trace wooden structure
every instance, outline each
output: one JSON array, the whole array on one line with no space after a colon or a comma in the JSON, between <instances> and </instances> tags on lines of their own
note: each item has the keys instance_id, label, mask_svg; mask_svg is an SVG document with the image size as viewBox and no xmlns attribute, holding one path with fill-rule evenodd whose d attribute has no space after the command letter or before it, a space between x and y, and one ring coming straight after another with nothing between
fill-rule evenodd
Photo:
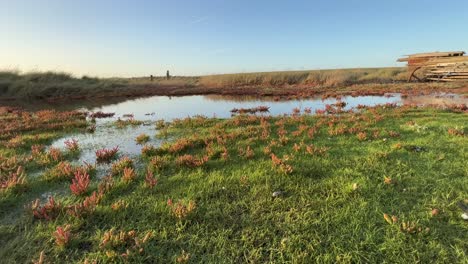
<instances>
[{"instance_id":1,"label":"wooden structure","mask_svg":"<svg viewBox=\"0 0 468 264\"><path fill-rule=\"evenodd\" d=\"M465 51L453 51L451 52L441 52L423 53L413 54L397 60L399 62L407 62L408 70L410 73L408 80L410 82L413 78L422 81L468 81L468 56L465 56ZM418 71L422 72L422 78L418 77L414 74Z\"/></svg>"}]
</instances>

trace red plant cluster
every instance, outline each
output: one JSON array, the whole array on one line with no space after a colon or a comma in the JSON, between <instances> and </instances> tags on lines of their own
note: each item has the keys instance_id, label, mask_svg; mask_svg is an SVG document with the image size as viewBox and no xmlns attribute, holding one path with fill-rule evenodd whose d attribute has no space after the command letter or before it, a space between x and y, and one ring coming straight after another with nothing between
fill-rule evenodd
<instances>
[{"instance_id":1,"label":"red plant cluster","mask_svg":"<svg viewBox=\"0 0 468 264\"><path fill-rule=\"evenodd\" d=\"M47 158L52 161L57 162L63 159L63 154L61 150L57 148L51 147L50 147L47 153Z\"/></svg>"},{"instance_id":2,"label":"red plant cluster","mask_svg":"<svg viewBox=\"0 0 468 264\"><path fill-rule=\"evenodd\" d=\"M66 225L65 227L58 226L56 230L53 234L54 239L55 237L55 242L57 246L61 247L65 247L69 244L71 237L70 225Z\"/></svg>"},{"instance_id":3,"label":"red plant cluster","mask_svg":"<svg viewBox=\"0 0 468 264\"><path fill-rule=\"evenodd\" d=\"M66 161L61 161L54 167L48 170L44 175L45 178L49 180L60 179L70 179L74 177L75 173L79 172L80 173L91 173L95 168L95 167L89 164L85 163L85 165L76 167L71 164L70 162Z\"/></svg>"},{"instance_id":4,"label":"red plant cluster","mask_svg":"<svg viewBox=\"0 0 468 264\"><path fill-rule=\"evenodd\" d=\"M36 144L31 146L31 155L32 153L33 157L36 157L42 154L45 148L45 146L44 145Z\"/></svg>"},{"instance_id":5,"label":"red plant cluster","mask_svg":"<svg viewBox=\"0 0 468 264\"><path fill-rule=\"evenodd\" d=\"M76 178L72 179L72 184L70 185L70 189L72 193L78 196L83 194L86 192L90 182L90 177L88 173L84 172L76 171L74 175L75 177Z\"/></svg>"},{"instance_id":6,"label":"red plant cluster","mask_svg":"<svg viewBox=\"0 0 468 264\"><path fill-rule=\"evenodd\" d=\"M149 144L142 146L141 152L144 157L151 157L157 155L159 152L158 148L154 147L156 146L148 145Z\"/></svg>"},{"instance_id":7,"label":"red plant cluster","mask_svg":"<svg viewBox=\"0 0 468 264\"><path fill-rule=\"evenodd\" d=\"M79 147L78 142L76 139L69 139L71 140L66 140L64 143L67 149L71 152L77 152L79 151Z\"/></svg>"},{"instance_id":8,"label":"red plant cluster","mask_svg":"<svg viewBox=\"0 0 468 264\"><path fill-rule=\"evenodd\" d=\"M56 218L59 214L62 209L62 207L59 203L55 202L55 200L53 196L52 195L44 205L41 205L39 199L37 199L32 203L31 208L34 218L39 219L51 220Z\"/></svg>"},{"instance_id":9,"label":"red plant cluster","mask_svg":"<svg viewBox=\"0 0 468 264\"><path fill-rule=\"evenodd\" d=\"M273 166L279 169L282 173L287 174L289 174L293 172L293 169L291 165L287 163L289 161L289 157L288 156L284 156L283 159L278 158L273 152L271 155L271 159L273 163Z\"/></svg>"},{"instance_id":10,"label":"red plant cluster","mask_svg":"<svg viewBox=\"0 0 468 264\"><path fill-rule=\"evenodd\" d=\"M75 217L82 217L88 215L90 215L95 209L99 203L103 196L102 194L98 194L97 192L93 192L90 196L86 197L83 202L73 205L67 207L67 213Z\"/></svg>"},{"instance_id":11,"label":"red plant cluster","mask_svg":"<svg viewBox=\"0 0 468 264\"><path fill-rule=\"evenodd\" d=\"M357 135L358 140L361 141L365 141L367 138L367 133L365 132L359 132Z\"/></svg>"},{"instance_id":12,"label":"red plant cluster","mask_svg":"<svg viewBox=\"0 0 468 264\"><path fill-rule=\"evenodd\" d=\"M239 148L239 156L241 157L245 157L243 158L249 159L253 158L255 154L251 147L249 146L247 146L247 148L245 150L241 148Z\"/></svg>"},{"instance_id":13,"label":"red plant cluster","mask_svg":"<svg viewBox=\"0 0 468 264\"><path fill-rule=\"evenodd\" d=\"M36 112L28 112L20 110L0 114L5 117L0 124L0 130L2 133L0 136L0 140L9 140L19 133L36 130L48 131L55 130L62 130L64 127L69 128L78 128L86 126L86 119L85 114L77 111L65 112L60 112L52 110L44 110Z\"/></svg>"},{"instance_id":14,"label":"red plant cluster","mask_svg":"<svg viewBox=\"0 0 468 264\"><path fill-rule=\"evenodd\" d=\"M114 158L115 158L118 152L119 148L120 147L115 147L111 149L100 149L95 152L97 158L97 162L101 162L99 163L105 162L109 162Z\"/></svg>"},{"instance_id":15,"label":"red plant cluster","mask_svg":"<svg viewBox=\"0 0 468 264\"><path fill-rule=\"evenodd\" d=\"M1 192L18 188L26 185L27 184L26 177L23 167L19 166L16 171L17 172L11 172L5 175L0 174L0 192Z\"/></svg>"},{"instance_id":16,"label":"red plant cluster","mask_svg":"<svg viewBox=\"0 0 468 264\"><path fill-rule=\"evenodd\" d=\"M181 138L172 144L169 148L169 152L172 153L178 153L186 149L194 146L194 142L192 140L185 138Z\"/></svg>"},{"instance_id":17,"label":"red plant cluster","mask_svg":"<svg viewBox=\"0 0 468 264\"><path fill-rule=\"evenodd\" d=\"M133 168L134 164L133 165L133 160L128 157L124 157L119 160L113 163L111 169L112 175L118 175L123 173L126 167L127 168Z\"/></svg>"},{"instance_id":18,"label":"red plant cluster","mask_svg":"<svg viewBox=\"0 0 468 264\"><path fill-rule=\"evenodd\" d=\"M139 237L137 231L133 230L127 232L123 231L117 232L113 229L105 232L102 238L101 242L99 246L102 249L107 249L106 254L111 257L115 257L117 251L119 252L121 257L127 258L135 254L140 254L144 252L144 247L147 242L151 239L153 235L152 231L148 231L144 236Z\"/></svg>"},{"instance_id":19,"label":"red plant cluster","mask_svg":"<svg viewBox=\"0 0 468 264\"><path fill-rule=\"evenodd\" d=\"M156 186L158 182L157 178L155 178L153 172L151 170L147 170L146 176L145 179L145 183L148 188L152 189Z\"/></svg>"},{"instance_id":20,"label":"red plant cluster","mask_svg":"<svg viewBox=\"0 0 468 264\"><path fill-rule=\"evenodd\" d=\"M179 156L176 161L178 165L182 166L186 166L191 168L200 167L204 165L209 159L209 157L208 156L204 156L200 158L197 158L189 154L185 154L187 155Z\"/></svg>"},{"instance_id":21,"label":"red plant cluster","mask_svg":"<svg viewBox=\"0 0 468 264\"><path fill-rule=\"evenodd\" d=\"M123 173L122 178L125 182L129 182L136 178L136 174L134 169L129 167L127 167L123 169Z\"/></svg>"},{"instance_id":22,"label":"red plant cluster","mask_svg":"<svg viewBox=\"0 0 468 264\"><path fill-rule=\"evenodd\" d=\"M166 165L167 167L168 162L166 159L160 156L156 156L152 158L149 163L149 168L153 169L151 170L154 171L160 170L163 169Z\"/></svg>"},{"instance_id":23,"label":"red plant cluster","mask_svg":"<svg viewBox=\"0 0 468 264\"><path fill-rule=\"evenodd\" d=\"M171 213L178 219L181 220L187 218L196 208L196 204L194 201L190 200L187 202L183 202L179 200L176 204L173 203L171 198L167 202L168 207L171 209Z\"/></svg>"},{"instance_id":24,"label":"red plant cluster","mask_svg":"<svg viewBox=\"0 0 468 264\"><path fill-rule=\"evenodd\" d=\"M465 134L463 130L461 130L453 128L449 128L448 130L448 134L452 136L464 136Z\"/></svg>"}]
</instances>

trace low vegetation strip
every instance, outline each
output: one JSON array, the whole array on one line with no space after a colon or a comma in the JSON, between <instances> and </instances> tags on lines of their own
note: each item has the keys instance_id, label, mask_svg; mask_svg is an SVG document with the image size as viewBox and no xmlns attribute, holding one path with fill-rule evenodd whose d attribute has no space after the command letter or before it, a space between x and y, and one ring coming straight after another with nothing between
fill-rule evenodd
<instances>
[{"instance_id":1,"label":"low vegetation strip","mask_svg":"<svg viewBox=\"0 0 468 264\"><path fill-rule=\"evenodd\" d=\"M326 93L338 90L346 90L350 92L358 90L371 92L392 92L402 90L434 90L443 91L454 88L466 87L462 84L440 84L436 85L406 84L402 82L408 77L405 68L373 68L369 69L354 69L277 72L232 74L215 75L195 77L172 77L168 79L162 77L120 78L93 78L85 76L77 78L65 73L47 72L37 73L0 72L0 99L44 99L48 100L67 99L78 99L102 97L119 97L161 95L227 94L247 95L251 94L262 95L294 95L299 96Z\"/></svg>"},{"instance_id":2,"label":"low vegetation strip","mask_svg":"<svg viewBox=\"0 0 468 264\"><path fill-rule=\"evenodd\" d=\"M467 119L466 107L455 106L443 109L388 104L345 111L342 104L334 104L313 113L308 109L294 109L289 116L242 114L226 119L208 118L201 116L154 123L160 137L171 138L161 145L145 145L139 157L118 157L121 150L109 145L106 149L116 149L104 174L96 175L95 164L74 165L82 149L77 141L67 141L62 148L46 148L51 140L67 132L90 133L80 115L66 114L72 127L43 125L59 122L55 115L63 115L55 111L47 115L18 111L0 111L0 119L8 120L8 127L19 129L17 134L2 138L0 145L0 257L4 262L69 263L145 262L210 263L241 262L399 263L425 262L459 263L467 259L468 226L462 215L468 206ZM25 117L37 120L26 130L22 129ZM96 158L103 157L97 148Z\"/></svg>"}]
</instances>

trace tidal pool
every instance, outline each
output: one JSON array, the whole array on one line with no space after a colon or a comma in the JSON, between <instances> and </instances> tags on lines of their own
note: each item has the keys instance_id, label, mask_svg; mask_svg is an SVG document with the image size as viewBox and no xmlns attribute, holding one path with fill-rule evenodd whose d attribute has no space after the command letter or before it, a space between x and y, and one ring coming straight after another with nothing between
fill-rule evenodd
<instances>
[{"instance_id":1,"label":"tidal pool","mask_svg":"<svg viewBox=\"0 0 468 264\"><path fill-rule=\"evenodd\" d=\"M165 140L156 138L157 131L155 127L154 121L162 119L168 121L178 118L200 115L210 117L227 118L231 116L230 110L234 108L250 108L260 106L269 106L269 115L277 115L290 114L294 108L310 108L313 114L317 109L324 109L325 105L335 103L339 100L333 98L323 100L319 98L302 99L283 101L277 101L272 97L226 96L212 95L208 96L183 96L179 97L155 96L143 98L131 99L124 101L106 104L102 102L83 101L82 105L76 104L70 106L56 105L48 105L52 108L60 109L64 107L80 110L94 112L98 111L116 113L113 118L96 119L96 132L92 134L78 133L69 135L54 142L51 146L63 148L65 139L77 139L83 152L77 162L95 163L95 150L103 148L111 148L118 145L120 156L136 157L140 155L142 146L135 143L135 138L140 134L144 133L152 137L148 144L159 145ZM343 96L340 101L347 102L345 109L355 108L359 105L373 106L378 104L393 103L400 105L405 103L418 104L454 104L467 103L467 99L454 94L444 94L417 96L402 98L400 94L389 94L385 96ZM138 126L130 126L120 129L111 126L118 118L125 119L125 115L131 114L136 120L144 120L145 124ZM101 165L97 168L105 170L109 165Z\"/></svg>"}]
</instances>

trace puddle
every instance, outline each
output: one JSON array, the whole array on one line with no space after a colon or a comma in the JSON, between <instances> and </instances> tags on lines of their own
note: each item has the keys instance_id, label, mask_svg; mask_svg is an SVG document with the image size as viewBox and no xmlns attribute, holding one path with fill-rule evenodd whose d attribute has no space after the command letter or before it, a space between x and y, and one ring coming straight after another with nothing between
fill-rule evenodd
<instances>
[{"instance_id":1,"label":"puddle","mask_svg":"<svg viewBox=\"0 0 468 264\"><path fill-rule=\"evenodd\" d=\"M43 105L42 108L62 110L70 110L74 109L94 112L98 111L115 113L115 117L103 119L97 119L95 134L74 134L57 140L51 145L55 147L64 148L64 141L72 138L78 140L82 151L77 163L87 162L95 164L95 150L103 148L111 148L118 145L120 156L139 157L142 146L135 143L135 138L140 134L144 133L150 136L151 140L147 144L160 145L163 140L155 138L157 131L153 121L163 119L169 121L176 118L184 118L189 116L202 115L209 117L227 118L231 116L230 110L234 108L251 108L259 106L268 106L270 115L277 115L290 114L294 108L304 109L309 108L314 112L318 109L324 109L326 104L332 104L338 101L334 98L323 100L319 98L300 99L284 101L276 101L274 97L229 96L210 95L206 96L183 96L179 97L159 96L131 99L124 101L113 100L106 102L101 100L97 101L88 101L74 102L70 105L56 104ZM391 103L402 104L461 104L467 103L468 99L452 94L444 94L402 97L397 93L384 96L345 96L340 100L347 103L345 109L355 108L359 105L373 106L379 104ZM132 114L136 120L146 120L151 125L131 126L121 129L114 128L111 123L119 118L123 118L127 114ZM98 165L98 171L105 171L109 165ZM41 109L41 105L34 105L34 110ZM33 105L23 107L31 109Z\"/></svg>"}]
</instances>

